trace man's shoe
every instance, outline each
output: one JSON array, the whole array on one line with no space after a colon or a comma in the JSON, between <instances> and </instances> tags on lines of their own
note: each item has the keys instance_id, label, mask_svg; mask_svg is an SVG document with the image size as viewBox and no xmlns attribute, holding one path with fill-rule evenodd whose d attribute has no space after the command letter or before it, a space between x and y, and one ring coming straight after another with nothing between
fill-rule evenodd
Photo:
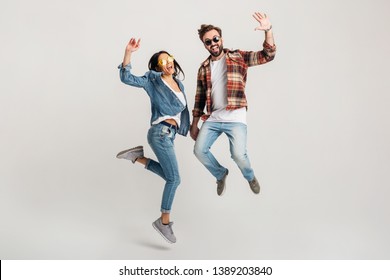
<instances>
[{"instance_id":1,"label":"man's shoe","mask_svg":"<svg viewBox=\"0 0 390 280\"><path fill-rule=\"evenodd\" d=\"M254 192L252 193L259 194L260 190L260 186L258 181L257 180L255 176L254 179L251 181L249 181L249 185L251 189Z\"/></svg>"},{"instance_id":2,"label":"man's shoe","mask_svg":"<svg viewBox=\"0 0 390 280\"><path fill-rule=\"evenodd\" d=\"M226 178L229 172L227 168L226 171L226 172L222 178L222 179L217 181L217 194L220 196L222 196L226 188Z\"/></svg>"},{"instance_id":3,"label":"man's shoe","mask_svg":"<svg viewBox=\"0 0 390 280\"><path fill-rule=\"evenodd\" d=\"M116 157L119 159L122 159L131 160L133 164L139 158L145 157L144 156L143 146L138 146L133 148L119 152Z\"/></svg>"},{"instance_id":4,"label":"man's shoe","mask_svg":"<svg viewBox=\"0 0 390 280\"><path fill-rule=\"evenodd\" d=\"M152 224L154 228L166 241L170 243L174 243L176 242L176 238L173 232L172 228L173 222L171 222L167 225L164 225L161 220L161 217L154 222Z\"/></svg>"}]
</instances>

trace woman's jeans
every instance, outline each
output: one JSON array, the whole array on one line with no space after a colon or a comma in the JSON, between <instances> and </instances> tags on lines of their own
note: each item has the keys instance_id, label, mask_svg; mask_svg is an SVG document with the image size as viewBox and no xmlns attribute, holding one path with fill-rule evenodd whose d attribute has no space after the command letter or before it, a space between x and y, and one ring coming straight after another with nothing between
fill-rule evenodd
<instances>
[{"instance_id":1,"label":"woman's jeans","mask_svg":"<svg viewBox=\"0 0 390 280\"><path fill-rule=\"evenodd\" d=\"M246 124L235 122L206 122L203 123L195 143L194 150L194 154L199 160L211 173L217 180L221 180L225 174L227 169L219 163L210 151L211 146L222 133L226 134L229 140L231 157L235 161L246 180L250 181L254 179L254 172L251 167L246 148L247 138L247 128Z\"/></svg>"},{"instance_id":2,"label":"woman's jeans","mask_svg":"<svg viewBox=\"0 0 390 280\"><path fill-rule=\"evenodd\" d=\"M166 181L163 193L161 207L161 213L170 213L176 190L180 183L180 178L176 156L174 148L174 141L176 134L176 129L173 127L171 128L162 124L155 124L149 129L147 137L149 144L157 158L158 162L151 159L149 159L145 167L147 169L162 177Z\"/></svg>"}]
</instances>

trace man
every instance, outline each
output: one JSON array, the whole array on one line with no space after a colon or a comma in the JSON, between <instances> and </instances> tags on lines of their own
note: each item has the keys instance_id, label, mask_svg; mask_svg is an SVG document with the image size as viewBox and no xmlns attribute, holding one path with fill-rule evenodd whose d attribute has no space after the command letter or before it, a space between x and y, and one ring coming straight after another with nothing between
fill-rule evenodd
<instances>
[{"instance_id":1,"label":"man","mask_svg":"<svg viewBox=\"0 0 390 280\"><path fill-rule=\"evenodd\" d=\"M246 115L247 103L245 92L245 87L248 67L263 64L273 60L276 51L271 24L266 14L257 12L253 16L260 25L254 29L265 32L265 40L263 44L263 50L256 52L224 49L221 29L212 25L202 25L198 31L199 37L210 55L201 65L198 72L196 93L193 114L193 119L190 130L191 137L195 140L194 154L217 180L217 193L220 197L225 191L228 169L222 166L216 159L210 151L211 146L222 133L226 134L229 140L231 156L238 166L245 179L249 182L250 189L257 195L260 191L260 186L252 168L246 151L247 135ZM200 130L198 124L200 118L204 121ZM207 113L202 112L206 106Z\"/></svg>"}]
</instances>

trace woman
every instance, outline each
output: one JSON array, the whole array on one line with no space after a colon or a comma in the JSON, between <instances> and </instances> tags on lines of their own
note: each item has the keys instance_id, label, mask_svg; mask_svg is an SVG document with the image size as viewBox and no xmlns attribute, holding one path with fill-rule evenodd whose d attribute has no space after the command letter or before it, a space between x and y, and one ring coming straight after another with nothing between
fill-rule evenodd
<instances>
[{"instance_id":1,"label":"woman","mask_svg":"<svg viewBox=\"0 0 390 280\"><path fill-rule=\"evenodd\" d=\"M152 225L164 238L167 242L176 243L176 238L172 229L172 222L170 222L170 213L176 190L180 183L180 178L174 146L174 140L177 133L186 137L189 129L189 113L183 85L177 78L180 73L185 74L177 62L167 51L161 51L154 54L149 61L149 71L142 76L136 76L131 73L131 54L140 48L140 39L131 38L126 47L123 63L118 67L120 70L120 78L123 83L136 87L143 88L149 96L151 103L151 126L148 132L147 138L150 146L157 157L158 161L145 157L142 145L118 153L117 158L130 160L134 163L137 162L144 165L145 168L162 177L165 181L165 185L162 198L161 207L161 215Z\"/></svg>"}]
</instances>

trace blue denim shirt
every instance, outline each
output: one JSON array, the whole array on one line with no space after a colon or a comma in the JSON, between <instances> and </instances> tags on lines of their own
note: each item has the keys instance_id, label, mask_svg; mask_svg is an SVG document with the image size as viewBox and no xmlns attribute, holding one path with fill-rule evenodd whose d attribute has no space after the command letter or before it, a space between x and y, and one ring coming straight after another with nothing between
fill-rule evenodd
<instances>
[{"instance_id":1,"label":"blue denim shirt","mask_svg":"<svg viewBox=\"0 0 390 280\"><path fill-rule=\"evenodd\" d=\"M181 113L181 124L177 132L181 135L186 136L188 132L190 124L190 120L189 111L187 105L183 105L183 104L167 85L165 85L161 78L162 72L158 72L151 70L147 72L142 76L136 76L131 73L131 63L123 67L121 63L118 67L120 70L120 78L122 82L131 86L142 88L147 92L151 102L151 114L152 112L150 123L151 124L160 117L169 115L170 117ZM185 98L184 87L180 80L175 78L176 81Z\"/></svg>"}]
</instances>

